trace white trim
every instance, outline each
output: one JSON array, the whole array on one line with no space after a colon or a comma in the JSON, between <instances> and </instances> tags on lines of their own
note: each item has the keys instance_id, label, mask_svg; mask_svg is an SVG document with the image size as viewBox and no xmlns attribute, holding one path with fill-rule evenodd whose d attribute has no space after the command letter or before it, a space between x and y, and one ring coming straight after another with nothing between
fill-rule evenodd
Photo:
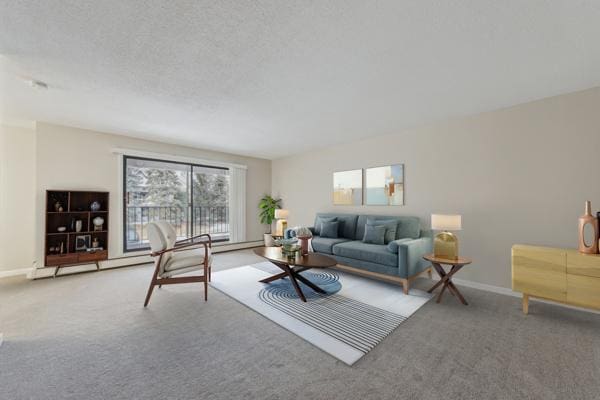
<instances>
[{"instance_id":1,"label":"white trim","mask_svg":"<svg viewBox=\"0 0 600 400\"><path fill-rule=\"evenodd\" d=\"M141 254L134 256L102 261L100 263L100 270L105 270L142 264L150 264L154 261L149 255L149 251L145 254ZM265 245L263 241L253 241L249 242L230 244L217 244L213 245L213 254L227 251L244 249L257 247ZM75 266L61 268L57 276L63 276L86 272L93 272L97 270L95 264L84 264ZM55 271L55 267L33 268L32 273L29 277L31 279L39 279L52 277Z\"/></svg>"},{"instance_id":2,"label":"white trim","mask_svg":"<svg viewBox=\"0 0 600 400\"><path fill-rule=\"evenodd\" d=\"M34 268L29 267L27 268L21 268L12 270L8 270L4 271L0 270L0 278L12 277L13 276L26 275L30 273L33 269Z\"/></svg>"},{"instance_id":3,"label":"white trim","mask_svg":"<svg viewBox=\"0 0 600 400\"><path fill-rule=\"evenodd\" d=\"M114 148L110 150L112 153L130 156L157 159L167 161L171 161L188 163L229 168L236 168L247 169L247 166L239 164L193 157L183 156L165 153L159 153L123 148Z\"/></svg>"},{"instance_id":4,"label":"white trim","mask_svg":"<svg viewBox=\"0 0 600 400\"><path fill-rule=\"evenodd\" d=\"M522 293L513 291L512 289L503 287L497 286L471 281L453 278L452 281L458 285L471 288L503 295L520 298L522 297ZM592 309L578 307L562 303L538 298L534 297L530 297L530 302L537 302L554 305L566 308L600 315L600 311ZM434 280L439 280L439 277L434 277Z\"/></svg>"}]
</instances>

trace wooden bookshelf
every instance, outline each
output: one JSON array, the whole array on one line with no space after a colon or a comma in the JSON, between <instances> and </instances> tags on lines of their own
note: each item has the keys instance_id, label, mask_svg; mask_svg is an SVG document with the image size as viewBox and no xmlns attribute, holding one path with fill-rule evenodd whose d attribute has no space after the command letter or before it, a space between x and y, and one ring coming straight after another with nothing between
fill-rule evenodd
<instances>
[{"instance_id":1,"label":"wooden bookshelf","mask_svg":"<svg viewBox=\"0 0 600 400\"><path fill-rule=\"evenodd\" d=\"M94 263L99 270L99 261L108 260L109 232L109 193L96 191L46 190L46 199L45 250L45 267L52 267L56 268L54 275L63 267ZM104 221L101 227L95 227L93 221L97 217L101 217ZM96 201L99 205L98 210L92 210L92 205ZM77 221L81 221L79 231L77 227ZM64 227L65 231L59 231L59 227ZM93 246L97 240L97 247Z\"/></svg>"}]
</instances>

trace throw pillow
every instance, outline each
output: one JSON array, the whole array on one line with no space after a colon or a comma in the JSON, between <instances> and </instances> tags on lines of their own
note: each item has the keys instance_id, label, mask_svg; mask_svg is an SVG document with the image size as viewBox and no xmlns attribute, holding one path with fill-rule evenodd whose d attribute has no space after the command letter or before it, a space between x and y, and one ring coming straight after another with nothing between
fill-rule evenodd
<instances>
[{"instance_id":1,"label":"throw pillow","mask_svg":"<svg viewBox=\"0 0 600 400\"><path fill-rule=\"evenodd\" d=\"M385 240L385 244L388 244L396 239L396 235L398 224L398 220L376 220L373 218L367 218L367 225L384 226L386 227Z\"/></svg>"},{"instance_id":2,"label":"throw pillow","mask_svg":"<svg viewBox=\"0 0 600 400\"><path fill-rule=\"evenodd\" d=\"M399 251L399 245L405 242L408 242L413 240L414 239L406 238L402 238L404 239L400 239L392 241L387 244L387 248L389 252L396 253L396 255Z\"/></svg>"},{"instance_id":3,"label":"throw pillow","mask_svg":"<svg viewBox=\"0 0 600 400\"><path fill-rule=\"evenodd\" d=\"M337 217L332 217L318 216L316 219L314 228L316 236L317 235L321 235L321 231L322 223L325 222L335 222L337 221Z\"/></svg>"},{"instance_id":4,"label":"throw pillow","mask_svg":"<svg viewBox=\"0 0 600 400\"><path fill-rule=\"evenodd\" d=\"M322 223L321 230L321 235L319 236L326 238L338 238L338 236L339 222L335 221L327 222L327 221Z\"/></svg>"},{"instance_id":5,"label":"throw pillow","mask_svg":"<svg viewBox=\"0 0 600 400\"><path fill-rule=\"evenodd\" d=\"M365 234L363 238L363 242L372 244L385 245L385 237L386 227L381 225L382 226L374 225L365 225Z\"/></svg>"}]
</instances>

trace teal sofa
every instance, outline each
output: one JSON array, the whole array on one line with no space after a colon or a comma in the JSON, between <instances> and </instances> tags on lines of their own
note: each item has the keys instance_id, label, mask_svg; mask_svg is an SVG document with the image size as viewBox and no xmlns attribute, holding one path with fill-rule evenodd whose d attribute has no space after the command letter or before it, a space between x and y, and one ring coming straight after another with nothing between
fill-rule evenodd
<instances>
[{"instance_id":1,"label":"teal sofa","mask_svg":"<svg viewBox=\"0 0 600 400\"><path fill-rule=\"evenodd\" d=\"M424 255L432 252L433 231L421 229L420 218L407 216L394 216L366 215L331 213L317 213L313 227L308 228L313 232L312 245L314 252L332 256L337 260L340 268L370 276L390 279L402 283L404 292L408 293L410 281L425 272L431 273L430 264L423 259ZM363 242L367 220L392 220L397 221L395 240L387 244L372 244ZM320 237L320 229L322 218L336 218L338 223L338 238ZM292 237L296 234L291 228L285 231L285 237Z\"/></svg>"}]
</instances>

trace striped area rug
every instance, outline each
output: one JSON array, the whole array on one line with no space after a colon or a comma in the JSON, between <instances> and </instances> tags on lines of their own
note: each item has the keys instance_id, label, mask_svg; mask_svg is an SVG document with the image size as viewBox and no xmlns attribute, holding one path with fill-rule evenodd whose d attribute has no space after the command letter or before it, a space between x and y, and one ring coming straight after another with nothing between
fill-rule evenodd
<instances>
[{"instance_id":1,"label":"striped area rug","mask_svg":"<svg viewBox=\"0 0 600 400\"><path fill-rule=\"evenodd\" d=\"M401 287L384 282L367 279L331 269L306 271L301 274L331 294L322 295L301 284L308 301L304 303L299 299L287 279L264 284L258 281L279 272L278 268L268 262L213 272L211 286L222 292L348 365L352 365L379 344L396 329L400 329L403 322L427 302L432 296L423 291L412 289L408 295L403 294Z\"/></svg>"},{"instance_id":2,"label":"striped area rug","mask_svg":"<svg viewBox=\"0 0 600 400\"><path fill-rule=\"evenodd\" d=\"M309 297L309 302L300 302L294 291L279 286L272 289L268 287L260 291L259 298L266 303L273 307L326 334L335 338L365 354L372 349L404 321L407 317L372 306L337 294L329 295L324 295L316 293Z\"/></svg>"}]
</instances>

